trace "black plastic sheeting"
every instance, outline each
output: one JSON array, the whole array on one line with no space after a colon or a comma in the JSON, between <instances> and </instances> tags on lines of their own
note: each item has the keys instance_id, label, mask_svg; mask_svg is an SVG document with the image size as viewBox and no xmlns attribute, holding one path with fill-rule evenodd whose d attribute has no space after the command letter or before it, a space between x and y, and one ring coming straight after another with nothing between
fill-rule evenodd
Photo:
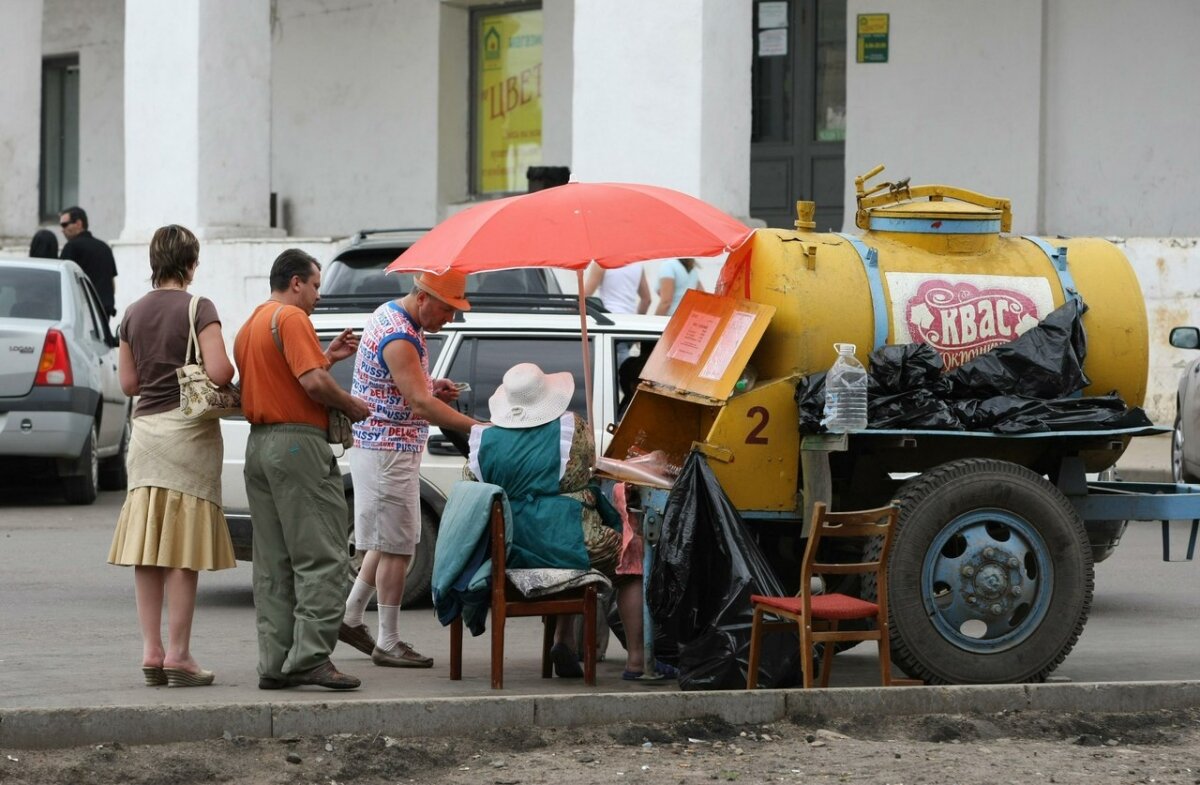
<instances>
[{"instance_id":1,"label":"black plastic sheeting","mask_svg":"<svg viewBox=\"0 0 1200 785\"><path fill-rule=\"evenodd\" d=\"M1127 406L1115 392L1102 396L1082 397L1074 395L1091 383L1083 369L1088 348L1081 318L1087 306L1072 298L1041 322L1010 343L995 348L949 372L944 372L940 355L927 344L883 346L870 355L868 375L868 429L913 429L963 431L986 431L1008 434L1143 427L1153 424L1140 408ZM820 433L826 431L820 424L824 406L824 372L803 378L797 392L802 433Z\"/></svg>"},{"instance_id":2,"label":"black plastic sheeting","mask_svg":"<svg viewBox=\"0 0 1200 785\"><path fill-rule=\"evenodd\" d=\"M779 596L784 594L760 549L750 537L738 513L724 493L701 452L692 452L671 492L664 515L662 535L654 553L647 602L656 626L672 635L678 643L679 684L682 690L745 689L752 614L751 594ZM764 635L758 683L765 687L786 687L799 683L798 634L778 632Z\"/></svg>"}]
</instances>

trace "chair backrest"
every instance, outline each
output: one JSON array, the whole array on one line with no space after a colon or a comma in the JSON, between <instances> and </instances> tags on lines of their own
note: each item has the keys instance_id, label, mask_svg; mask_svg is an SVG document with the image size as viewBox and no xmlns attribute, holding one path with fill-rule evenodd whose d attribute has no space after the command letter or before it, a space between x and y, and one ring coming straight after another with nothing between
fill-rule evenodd
<instances>
[{"instance_id":1,"label":"chair backrest","mask_svg":"<svg viewBox=\"0 0 1200 785\"><path fill-rule=\"evenodd\" d=\"M886 605L886 566L899 510L895 503L875 509L840 512L828 512L825 502L815 502L811 529L802 567L800 590L807 598L813 574L875 574L879 601ZM875 558L861 560L819 561L822 541L831 538L869 538L882 537L881 546L877 552L872 547L865 550ZM826 552L835 552L840 549L826 548Z\"/></svg>"}]
</instances>

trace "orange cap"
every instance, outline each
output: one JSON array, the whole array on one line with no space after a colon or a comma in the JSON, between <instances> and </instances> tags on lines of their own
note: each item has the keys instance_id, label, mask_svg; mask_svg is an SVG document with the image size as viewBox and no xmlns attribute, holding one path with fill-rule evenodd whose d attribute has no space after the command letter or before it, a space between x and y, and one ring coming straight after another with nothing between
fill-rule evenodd
<instances>
[{"instance_id":1,"label":"orange cap","mask_svg":"<svg viewBox=\"0 0 1200 785\"><path fill-rule=\"evenodd\" d=\"M471 307L466 298L466 274L455 270L451 270L439 275L428 272L421 273L414 281L414 286L459 311L469 311Z\"/></svg>"}]
</instances>

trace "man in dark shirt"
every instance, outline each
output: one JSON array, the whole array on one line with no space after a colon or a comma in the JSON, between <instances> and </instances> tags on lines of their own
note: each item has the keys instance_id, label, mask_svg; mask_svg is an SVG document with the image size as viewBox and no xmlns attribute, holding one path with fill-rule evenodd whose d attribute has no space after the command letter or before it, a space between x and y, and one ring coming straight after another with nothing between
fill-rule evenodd
<instances>
[{"instance_id":1,"label":"man in dark shirt","mask_svg":"<svg viewBox=\"0 0 1200 785\"><path fill-rule=\"evenodd\" d=\"M90 234L86 212L78 206L72 206L63 211L60 217L60 225L67 240L59 258L72 260L81 267L91 281L100 299L107 316L115 316L116 312L114 304L116 268L115 262L110 246Z\"/></svg>"}]
</instances>

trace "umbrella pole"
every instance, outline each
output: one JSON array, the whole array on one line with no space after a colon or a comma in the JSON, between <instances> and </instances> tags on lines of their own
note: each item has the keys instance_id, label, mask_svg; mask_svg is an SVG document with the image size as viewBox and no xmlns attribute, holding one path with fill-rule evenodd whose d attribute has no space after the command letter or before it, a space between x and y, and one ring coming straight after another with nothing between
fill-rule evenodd
<instances>
[{"instance_id":1,"label":"umbrella pole","mask_svg":"<svg viewBox=\"0 0 1200 785\"><path fill-rule=\"evenodd\" d=\"M585 297L584 273L581 269L577 271L578 298L581 327L584 378L587 415L587 424L589 428L593 428L593 393L591 359L592 355L589 351L589 344L587 324L587 313Z\"/></svg>"}]
</instances>

